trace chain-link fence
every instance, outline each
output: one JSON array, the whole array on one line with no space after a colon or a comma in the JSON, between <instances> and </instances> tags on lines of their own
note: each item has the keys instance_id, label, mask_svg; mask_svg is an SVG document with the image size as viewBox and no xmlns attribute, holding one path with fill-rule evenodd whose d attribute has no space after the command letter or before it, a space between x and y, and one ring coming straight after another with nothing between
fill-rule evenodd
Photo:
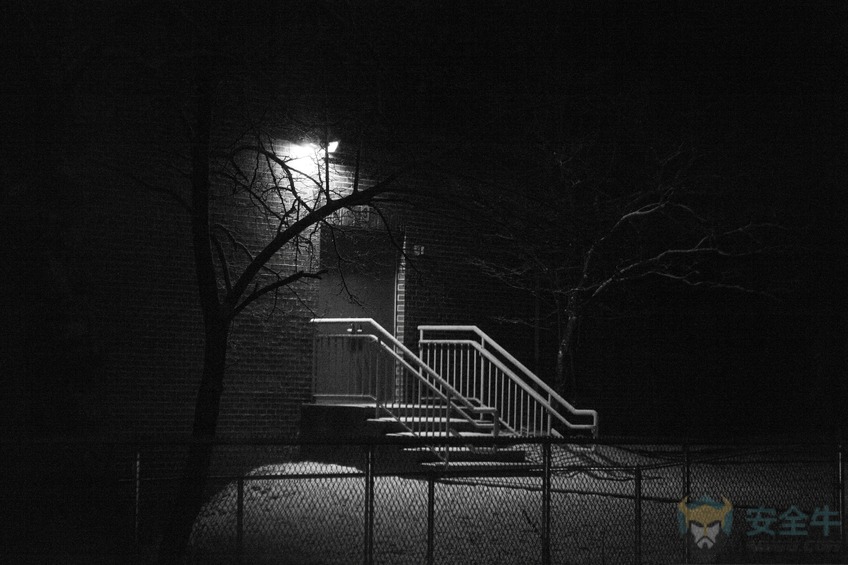
<instances>
[{"instance_id":1,"label":"chain-link fence","mask_svg":"<svg viewBox=\"0 0 848 565\"><path fill-rule=\"evenodd\" d=\"M194 521L186 558L189 563L289 563L293 564L370 563L712 563L846 562L842 517L844 498L844 455L838 443L775 445L683 445L598 442L593 444L505 438L469 446L471 440L449 441L450 464L431 461L429 446L413 442L313 445L284 442L222 442L215 444L203 507ZM3 443L5 524L4 552L16 562L100 562L145 563L153 561L172 513L188 445L162 442Z\"/></svg>"}]
</instances>

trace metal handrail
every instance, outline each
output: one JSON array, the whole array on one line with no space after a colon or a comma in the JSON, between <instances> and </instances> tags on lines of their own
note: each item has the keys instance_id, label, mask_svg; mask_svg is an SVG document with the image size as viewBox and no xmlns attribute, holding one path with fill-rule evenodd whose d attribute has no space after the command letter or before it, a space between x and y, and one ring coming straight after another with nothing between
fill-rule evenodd
<instances>
[{"instance_id":1,"label":"metal handrail","mask_svg":"<svg viewBox=\"0 0 848 565\"><path fill-rule=\"evenodd\" d=\"M594 437L598 435L598 414L596 410L576 408L484 332L476 326L470 325L420 325L419 330L419 345L428 344L462 344L472 346L483 357L498 368L518 386L530 396L551 416L570 429L575 430L591 430ZM474 340L443 339L443 340L426 339L424 334L428 331L449 332L472 332L480 339L479 343ZM568 420L556 407L553 401L564 407L568 413L574 416L591 418L591 424L576 424ZM491 348L523 374L523 378L490 352L487 347ZM527 382L528 380L547 395L547 399L542 396ZM505 423L511 428L511 423Z\"/></svg>"},{"instance_id":2,"label":"metal handrail","mask_svg":"<svg viewBox=\"0 0 848 565\"><path fill-rule=\"evenodd\" d=\"M333 324L368 325L378 334L377 339L382 348L412 374L416 376L421 383L465 420L480 430L480 421L468 414L470 412L480 415L491 415L493 419L492 436L497 437L500 431L500 418L496 408L476 406L466 398L448 382L372 318L313 318L309 322L319 324ZM353 334L339 334L340 337L357 336Z\"/></svg>"}]
</instances>

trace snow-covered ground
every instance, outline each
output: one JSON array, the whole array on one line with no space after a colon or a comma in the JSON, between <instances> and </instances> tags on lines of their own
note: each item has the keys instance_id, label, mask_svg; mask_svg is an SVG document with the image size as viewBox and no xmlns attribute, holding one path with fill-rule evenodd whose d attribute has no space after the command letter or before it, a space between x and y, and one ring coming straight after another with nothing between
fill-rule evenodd
<instances>
[{"instance_id":1,"label":"snow-covered ground","mask_svg":"<svg viewBox=\"0 0 848 565\"><path fill-rule=\"evenodd\" d=\"M641 554L645 563L681 562L684 543L677 530L677 502L682 495L682 475L680 466L652 467L664 458L606 447L601 452L578 458L560 457L552 480L551 511L551 551L553 563L631 563L636 542L634 480L632 468L589 468L588 463L647 466L642 474ZM245 563L290 564L361 564L365 550L365 476L359 469L312 462L291 462L256 468L244 479L241 545ZM541 476L458 477L434 482L433 562L465 564L540 563L542 547L542 511ZM738 505L807 506L824 503L830 489L828 466L805 463L754 466L749 460L743 465L694 465L691 472L692 494L730 497ZM377 476L374 485L374 563L389 564L427 563L428 483L423 477ZM238 489L236 481L227 485L208 501L195 523L190 550L195 563L235 562L238 545ZM739 507L734 536L737 553L746 541L743 507Z\"/></svg>"}]
</instances>

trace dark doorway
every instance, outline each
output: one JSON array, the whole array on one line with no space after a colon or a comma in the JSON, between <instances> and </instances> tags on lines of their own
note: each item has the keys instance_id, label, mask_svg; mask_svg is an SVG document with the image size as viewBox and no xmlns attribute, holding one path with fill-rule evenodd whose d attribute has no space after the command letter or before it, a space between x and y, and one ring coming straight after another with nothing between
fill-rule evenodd
<instances>
[{"instance_id":1,"label":"dark doorway","mask_svg":"<svg viewBox=\"0 0 848 565\"><path fill-rule=\"evenodd\" d=\"M359 229L343 231L339 230L322 232L321 251L321 267L328 270L319 283L319 317L360 317L373 318L393 336L395 331L395 294L398 253L386 232L377 232Z\"/></svg>"}]
</instances>

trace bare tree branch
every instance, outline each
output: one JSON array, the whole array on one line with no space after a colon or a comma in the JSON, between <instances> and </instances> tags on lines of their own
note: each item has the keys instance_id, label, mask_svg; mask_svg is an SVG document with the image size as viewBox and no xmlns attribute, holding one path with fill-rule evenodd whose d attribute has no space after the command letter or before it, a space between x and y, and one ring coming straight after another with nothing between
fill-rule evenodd
<instances>
[{"instance_id":1,"label":"bare tree branch","mask_svg":"<svg viewBox=\"0 0 848 565\"><path fill-rule=\"evenodd\" d=\"M338 198L310 211L275 236L260 252L245 269L227 296L226 302L232 305L236 304L246 288L258 273L277 252L285 245L294 239L310 226L325 219L338 210L368 203L374 197L390 190L401 190L393 184L402 176L418 165L412 162L407 166L399 169L367 189Z\"/></svg>"},{"instance_id":2,"label":"bare tree branch","mask_svg":"<svg viewBox=\"0 0 848 565\"><path fill-rule=\"evenodd\" d=\"M237 240L230 230L220 223L215 223L212 227L223 232L230 242L231 245L245 254L249 261L253 261L254 255L243 242Z\"/></svg>"},{"instance_id":3,"label":"bare tree branch","mask_svg":"<svg viewBox=\"0 0 848 565\"><path fill-rule=\"evenodd\" d=\"M247 296L233 309L230 315L230 320L234 317L250 304L266 294L275 291L280 288L288 286L304 278L320 279L322 275L327 272L323 270L315 273L311 273L303 271L296 272L271 284L256 289Z\"/></svg>"},{"instance_id":4,"label":"bare tree branch","mask_svg":"<svg viewBox=\"0 0 848 565\"><path fill-rule=\"evenodd\" d=\"M101 165L107 169L120 174L138 184L151 193L163 194L169 197L180 206L183 210L189 214L193 214L193 209L190 203L173 189L148 182L131 172L107 162Z\"/></svg>"},{"instance_id":5,"label":"bare tree branch","mask_svg":"<svg viewBox=\"0 0 848 565\"><path fill-rule=\"evenodd\" d=\"M229 265L219 239L215 235L213 231L210 236L215 247L221 267L221 269L225 284L226 292L229 293L232 288Z\"/></svg>"}]
</instances>

